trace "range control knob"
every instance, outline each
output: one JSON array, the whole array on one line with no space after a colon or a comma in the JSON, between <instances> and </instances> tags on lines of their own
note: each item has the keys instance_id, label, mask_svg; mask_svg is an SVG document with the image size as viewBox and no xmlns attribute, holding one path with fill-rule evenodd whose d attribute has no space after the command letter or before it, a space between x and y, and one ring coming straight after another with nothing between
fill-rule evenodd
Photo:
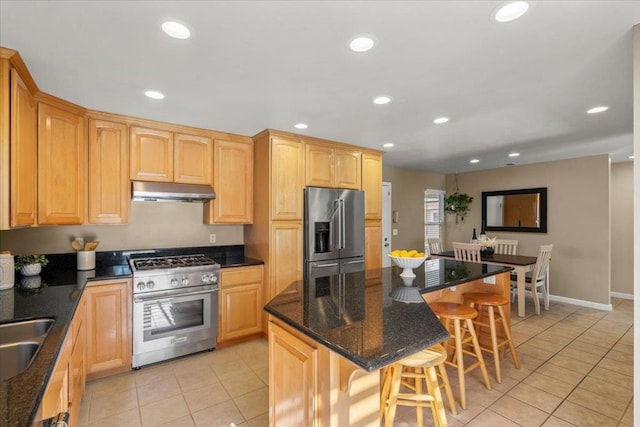
<instances>
[{"instance_id":1,"label":"range control knob","mask_svg":"<svg viewBox=\"0 0 640 427\"><path fill-rule=\"evenodd\" d=\"M218 281L218 276L212 273L212 274L209 275L209 279L210 283L216 284Z\"/></svg>"},{"instance_id":2,"label":"range control knob","mask_svg":"<svg viewBox=\"0 0 640 427\"><path fill-rule=\"evenodd\" d=\"M146 287L149 289L153 289L155 285L155 283L151 280L146 283Z\"/></svg>"},{"instance_id":3,"label":"range control knob","mask_svg":"<svg viewBox=\"0 0 640 427\"><path fill-rule=\"evenodd\" d=\"M210 283L210 276L206 274L203 274L202 277L202 282L206 284Z\"/></svg>"},{"instance_id":4,"label":"range control knob","mask_svg":"<svg viewBox=\"0 0 640 427\"><path fill-rule=\"evenodd\" d=\"M170 284L171 287L175 287L174 288L179 286L178 280L174 278L175 279L171 279Z\"/></svg>"},{"instance_id":5,"label":"range control knob","mask_svg":"<svg viewBox=\"0 0 640 427\"><path fill-rule=\"evenodd\" d=\"M187 277L183 277L185 278L182 278L182 286L188 286L189 284L189 279Z\"/></svg>"},{"instance_id":6,"label":"range control knob","mask_svg":"<svg viewBox=\"0 0 640 427\"><path fill-rule=\"evenodd\" d=\"M142 282L138 282L137 285L136 284L138 290L144 290L145 288L145 283L141 281Z\"/></svg>"}]
</instances>

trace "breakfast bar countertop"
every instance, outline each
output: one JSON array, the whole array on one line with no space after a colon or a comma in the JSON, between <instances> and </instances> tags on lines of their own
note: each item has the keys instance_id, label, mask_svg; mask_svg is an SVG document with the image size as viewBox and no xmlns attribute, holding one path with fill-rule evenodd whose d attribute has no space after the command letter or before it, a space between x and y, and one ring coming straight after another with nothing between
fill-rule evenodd
<instances>
[{"instance_id":1,"label":"breakfast bar countertop","mask_svg":"<svg viewBox=\"0 0 640 427\"><path fill-rule=\"evenodd\" d=\"M268 313L367 371L374 371L423 349L441 342L450 336L423 299L421 294L451 287L509 271L508 267L441 259L428 260L414 271L416 277L412 279L400 277L401 268L390 267L362 272L317 278L313 280L294 282L268 303L264 308Z\"/></svg>"}]
</instances>

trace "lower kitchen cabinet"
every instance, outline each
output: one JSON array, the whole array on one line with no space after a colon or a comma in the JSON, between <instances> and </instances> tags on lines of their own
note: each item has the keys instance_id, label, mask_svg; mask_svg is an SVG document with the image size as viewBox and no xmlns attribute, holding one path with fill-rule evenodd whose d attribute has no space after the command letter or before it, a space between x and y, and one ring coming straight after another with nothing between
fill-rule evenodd
<instances>
[{"instance_id":1,"label":"lower kitchen cabinet","mask_svg":"<svg viewBox=\"0 0 640 427\"><path fill-rule=\"evenodd\" d=\"M241 338L262 332L262 299L263 277L263 265L256 266L227 268L221 270L219 311L220 315L218 343L223 343L224 341Z\"/></svg>"},{"instance_id":2,"label":"lower kitchen cabinet","mask_svg":"<svg viewBox=\"0 0 640 427\"><path fill-rule=\"evenodd\" d=\"M365 221L365 261L366 277L367 279L376 277L380 277L381 273L379 269L382 268L382 231L381 221Z\"/></svg>"},{"instance_id":3,"label":"lower kitchen cabinet","mask_svg":"<svg viewBox=\"0 0 640 427\"><path fill-rule=\"evenodd\" d=\"M131 279L116 279L110 280L89 282L85 290L87 302L86 331L88 337L87 348L87 379L91 380L130 370L132 360L132 288Z\"/></svg>"}]
</instances>

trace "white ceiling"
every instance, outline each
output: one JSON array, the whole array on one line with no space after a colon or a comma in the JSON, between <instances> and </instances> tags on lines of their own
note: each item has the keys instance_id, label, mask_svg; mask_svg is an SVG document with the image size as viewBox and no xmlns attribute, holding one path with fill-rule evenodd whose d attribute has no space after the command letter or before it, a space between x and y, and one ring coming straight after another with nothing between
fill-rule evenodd
<instances>
[{"instance_id":1,"label":"white ceiling","mask_svg":"<svg viewBox=\"0 0 640 427\"><path fill-rule=\"evenodd\" d=\"M117 1L0 1L0 45L19 51L41 90L89 108L252 136L267 127L380 149L389 140L396 146L385 151L384 164L434 172L449 173L607 153L616 161L627 160L632 151L632 26L640 21L640 1L535 1L523 19L500 25L489 17L502 1ZM170 39L159 27L167 17L186 23L193 32L189 41ZM350 37L362 33L374 34L380 43L368 53L353 53L346 47ZM152 101L141 94L146 89L157 89L167 94L164 101ZM372 104L373 97L383 94L392 96L392 103L381 106ZM603 104L611 107L603 114L586 115L586 109ZM434 125L433 119L440 116L452 117L448 124ZM297 122L309 123L309 129L300 132L292 127ZM506 157L512 150L522 153L517 159ZM474 156L482 161L474 166L468 162Z\"/></svg>"}]
</instances>

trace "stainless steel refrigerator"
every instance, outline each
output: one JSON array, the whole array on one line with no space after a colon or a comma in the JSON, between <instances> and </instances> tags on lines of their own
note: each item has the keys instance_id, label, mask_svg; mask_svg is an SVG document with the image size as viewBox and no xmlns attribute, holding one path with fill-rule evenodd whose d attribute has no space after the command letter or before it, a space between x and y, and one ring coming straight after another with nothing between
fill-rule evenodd
<instances>
[{"instance_id":1,"label":"stainless steel refrigerator","mask_svg":"<svg viewBox=\"0 0 640 427\"><path fill-rule=\"evenodd\" d=\"M308 187L304 191L305 234L304 239L305 278L312 278L356 271L364 271L364 192L356 190Z\"/></svg>"},{"instance_id":2,"label":"stainless steel refrigerator","mask_svg":"<svg viewBox=\"0 0 640 427\"><path fill-rule=\"evenodd\" d=\"M339 326L350 325L363 319L364 313L354 301L363 300L364 264L364 192L356 190L308 187L304 191L305 232L304 237L304 274L310 288L306 301L313 309L305 310L309 317L307 321L315 328L322 330L329 330Z\"/></svg>"}]
</instances>

